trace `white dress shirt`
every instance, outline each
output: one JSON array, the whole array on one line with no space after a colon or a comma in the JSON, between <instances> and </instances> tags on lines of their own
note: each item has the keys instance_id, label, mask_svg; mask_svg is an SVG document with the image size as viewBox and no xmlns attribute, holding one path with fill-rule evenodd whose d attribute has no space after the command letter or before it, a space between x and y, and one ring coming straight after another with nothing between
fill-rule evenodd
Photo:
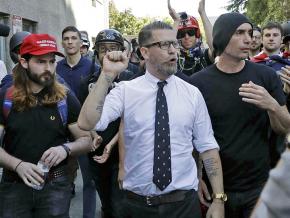
<instances>
[{"instance_id":1,"label":"white dress shirt","mask_svg":"<svg viewBox=\"0 0 290 218\"><path fill-rule=\"evenodd\" d=\"M0 82L7 74L7 70L5 64L1 59L0 61Z\"/></svg>"},{"instance_id":2,"label":"white dress shirt","mask_svg":"<svg viewBox=\"0 0 290 218\"><path fill-rule=\"evenodd\" d=\"M201 153L211 149L219 148L214 136L210 119L205 102L199 90L195 87L187 83L174 75L168 78L164 90L167 99L170 131L172 181L165 190L160 191L153 182L154 137L155 125L155 120L156 98L158 88L157 83L159 80L147 71L146 74L133 80L119 83L106 97L103 110L100 121L96 124L96 130L104 130L110 122L122 116L124 120L125 158L124 162L125 166L125 177L123 183L123 188L144 196L164 194L176 190L186 190L193 189L197 190L198 184L196 164L192 156L193 146Z\"/></svg>"}]
</instances>

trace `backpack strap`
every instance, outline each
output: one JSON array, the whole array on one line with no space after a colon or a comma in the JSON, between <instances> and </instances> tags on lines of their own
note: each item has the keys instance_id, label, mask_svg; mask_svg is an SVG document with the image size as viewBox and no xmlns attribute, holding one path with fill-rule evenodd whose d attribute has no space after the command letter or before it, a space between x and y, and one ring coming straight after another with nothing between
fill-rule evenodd
<instances>
[{"instance_id":1,"label":"backpack strap","mask_svg":"<svg viewBox=\"0 0 290 218\"><path fill-rule=\"evenodd\" d=\"M12 108L13 102L13 93L14 87L12 86L8 88L5 93L3 103L2 109L5 122L7 120L10 112Z\"/></svg>"},{"instance_id":2,"label":"backpack strap","mask_svg":"<svg viewBox=\"0 0 290 218\"><path fill-rule=\"evenodd\" d=\"M13 93L14 87L12 86L6 90L4 98L3 105L2 109L5 122L7 120L10 112L12 108L13 102ZM68 114L67 97L66 97L58 102L57 103L57 108L61 118L63 125L63 126L67 126Z\"/></svg>"},{"instance_id":3,"label":"backpack strap","mask_svg":"<svg viewBox=\"0 0 290 218\"><path fill-rule=\"evenodd\" d=\"M60 115L63 125L64 126L66 126L68 121L68 110L67 101L67 97L65 97L65 98L57 102L57 105L58 111Z\"/></svg>"}]
</instances>

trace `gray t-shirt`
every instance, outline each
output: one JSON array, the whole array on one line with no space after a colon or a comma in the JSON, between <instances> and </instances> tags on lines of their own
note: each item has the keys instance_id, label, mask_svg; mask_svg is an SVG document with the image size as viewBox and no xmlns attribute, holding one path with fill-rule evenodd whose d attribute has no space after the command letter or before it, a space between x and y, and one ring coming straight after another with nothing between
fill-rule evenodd
<instances>
[{"instance_id":1,"label":"gray t-shirt","mask_svg":"<svg viewBox=\"0 0 290 218\"><path fill-rule=\"evenodd\" d=\"M261 194L260 201L253 213L251 218L289 218L290 216L290 157L290 150L286 150L282 155L280 161L276 167L270 171L270 176Z\"/></svg>"}]
</instances>

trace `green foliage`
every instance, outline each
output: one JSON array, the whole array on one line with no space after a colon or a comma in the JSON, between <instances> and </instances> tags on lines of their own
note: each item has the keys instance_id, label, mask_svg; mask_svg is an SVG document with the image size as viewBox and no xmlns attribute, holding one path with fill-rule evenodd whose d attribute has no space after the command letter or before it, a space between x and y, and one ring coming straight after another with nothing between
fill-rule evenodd
<instances>
[{"instance_id":1,"label":"green foliage","mask_svg":"<svg viewBox=\"0 0 290 218\"><path fill-rule=\"evenodd\" d=\"M170 25L173 25L173 21L171 17L166 17L162 19L162 21Z\"/></svg>"},{"instance_id":2,"label":"green foliage","mask_svg":"<svg viewBox=\"0 0 290 218\"><path fill-rule=\"evenodd\" d=\"M229 11L235 12L239 12L244 10L246 6L246 4L248 0L230 0L229 3L228 7L227 5L226 8Z\"/></svg>"},{"instance_id":3,"label":"green foliage","mask_svg":"<svg viewBox=\"0 0 290 218\"><path fill-rule=\"evenodd\" d=\"M267 0L262 1L260 0L250 0L247 5L247 10L246 14L251 20L255 25L261 25L265 19L265 16L266 18L268 12L266 8L267 8Z\"/></svg>"},{"instance_id":4,"label":"green foliage","mask_svg":"<svg viewBox=\"0 0 290 218\"><path fill-rule=\"evenodd\" d=\"M254 24L258 25L264 26L267 22L271 21L282 22L288 20L290 20L290 10L289 8L290 0L230 0L227 9L231 11L241 12L245 12L245 13L252 21Z\"/></svg>"},{"instance_id":5,"label":"green foliage","mask_svg":"<svg viewBox=\"0 0 290 218\"><path fill-rule=\"evenodd\" d=\"M289 9L285 6L288 0L279 0L281 1L273 0L263 0L265 1L257 0L248 0L247 9L247 13L246 13L251 20L253 20L253 22L262 26L266 24L267 22L271 21L282 22L290 18L288 13L289 13Z\"/></svg>"},{"instance_id":6,"label":"green foliage","mask_svg":"<svg viewBox=\"0 0 290 218\"><path fill-rule=\"evenodd\" d=\"M109 24L110 28L113 28L119 31L124 35L137 35L142 27L147 24L151 22L152 19L147 17L143 18L137 18L132 14L132 10L130 8L125 10L124 12L120 12L117 10L113 1L110 1L109 6L109 13L110 17Z\"/></svg>"},{"instance_id":7,"label":"green foliage","mask_svg":"<svg viewBox=\"0 0 290 218\"><path fill-rule=\"evenodd\" d=\"M113 1L109 1L109 18L110 16L109 23L109 27L115 29L119 31L124 35L138 35L139 32L143 26L157 19L148 17L143 17L139 18L134 16L132 13L132 9L127 9L123 12L119 12L116 7ZM172 25L173 23L172 19L169 17L167 17L162 19L164 22Z\"/></svg>"}]
</instances>

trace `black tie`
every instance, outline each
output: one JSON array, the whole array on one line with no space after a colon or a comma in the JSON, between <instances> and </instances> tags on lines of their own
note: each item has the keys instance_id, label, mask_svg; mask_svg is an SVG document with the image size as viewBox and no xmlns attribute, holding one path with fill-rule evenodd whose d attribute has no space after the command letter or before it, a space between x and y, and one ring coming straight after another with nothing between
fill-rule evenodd
<instances>
[{"instance_id":1,"label":"black tie","mask_svg":"<svg viewBox=\"0 0 290 218\"><path fill-rule=\"evenodd\" d=\"M157 83L158 87L156 102L155 128L154 151L153 179L153 181L160 190L162 191L170 184L172 180L171 169L171 158L170 135L168 109L167 104L166 97L162 88L168 83L165 81Z\"/></svg>"}]
</instances>

